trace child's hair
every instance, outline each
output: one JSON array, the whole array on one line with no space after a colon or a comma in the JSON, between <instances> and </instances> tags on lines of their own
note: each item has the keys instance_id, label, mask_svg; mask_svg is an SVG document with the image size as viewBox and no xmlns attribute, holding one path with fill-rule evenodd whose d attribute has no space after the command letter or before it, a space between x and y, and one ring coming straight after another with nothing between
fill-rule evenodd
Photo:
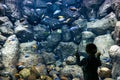
<instances>
[{"instance_id":1,"label":"child's hair","mask_svg":"<svg viewBox=\"0 0 120 80\"><path fill-rule=\"evenodd\" d=\"M86 45L86 52L89 54L93 55L97 52L97 48L95 44L91 43L90 43Z\"/></svg>"}]
</instances>

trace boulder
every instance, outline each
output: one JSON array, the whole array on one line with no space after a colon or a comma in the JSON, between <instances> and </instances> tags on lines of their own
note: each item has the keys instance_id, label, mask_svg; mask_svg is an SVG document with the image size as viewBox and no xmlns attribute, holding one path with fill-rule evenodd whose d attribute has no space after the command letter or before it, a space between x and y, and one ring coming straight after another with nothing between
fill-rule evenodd
<instances>
[{"instance_id":1,"label":"boulder","mask_svg":"<svg viewBox=\"0 0 120 80\"><path fill-rule=\"evenodd\" d=\"M119 45L120 45L120 21L117 21L116 26L114 32L114 39L116 44Z\"/></svg>"},{"instance_id":2,"label":"boulder","mask_svg":"<svg viewBox=\"0 0 120 80\"><path fill-rule=\"evenodd\" d=\"M106 78L103 80L115 80L112 78Z\"/></svg>"},{"instance_id":3,"label":"boulder","mask_svg":"<svg viewBox=\"0 0 120 80\"><path fill-rule=\"evenodd\" d=\"M19 2L22 2L20 1L13 0L11 1L5 1L5 3L8 7L9 10L6 14L10 19L13 23L14 22L19 19L21 18L21 15L22 17L20 10L21 12L23 5L22 8L21 5L18 4L23 4ZM19 6L21 7L19 7L17 6Z\"/></svg>"},{"instance_id":4,"label":"boulder","mask_svg":"<svg viewBox=\"0 0 120 80\"><path fill-rule=\"evenodd\" d=\"M35 9L24 6L23 9L23 13L24 17L26 17L29 23L29 24L34 25L35 25L39 23L41 18L42 18L42 14L44 14L44 10L40 10L41 12L39 14L39 8L37 9Z\"/></svg>"},{"instance_id":5,"label":"boulder","mask_svg":"<svg viewBox=\"0 0 120 80\"><path fill-rule=\"evenodd\" d=\"M94 39L96 35L90 31L83 31L82 34L82 38L83 40L87 40L87 42L92 42Z\"/></svg>"},{"instance_id":6,"label":"boulder","mask_svg":"<svg viewBox=\"0 0 120 80\"><path fill-rule=\"evenodd\" d=\"M62 75L70 77L68 76L71 75L74 77L72 78L77 77L81 77L79 78L83 79L83 73L81 67L74 65L67 65L64 67L63 68L60 73Z\"/></svg>"},{"instance_id":7,"label":"boulder","mask_svg":"<svg viewBox=\"0 0 120 80\"><path fill-rule=\"evenodd\" d=\"M116 54L119 54L120 47L117 45L112 45L109 50L109 54L111 58L112 56L113 63L115 59L116 61L115 56L120 56Z\"/></svg>"},{"instance_id":8,"label":"boulder","mask_svg":"<svg viewBox=\"0 0 120 80\"><path fill-rule=\"evenodd\" d=\"M51 28L49 29L55 30L60 28L62 23L57 19L55 18L44 18L44 20L43 18L41 22L44 24L49 26Z\"/></svg>"},{"instance_id":9,"label":"boulder","mask_svg":"<svg viewBox=\"0 0 120 80\"><path fill-rule=\"evenodd\" d=\"M101 78L107 78L111 77L111 70L109 68L105 67L102 67L99 69L99 73L98 73Z\"/></svg>"},{"instance_id":10,"label":"boulder","mask_svg":"<svg viewBox=\"0 0 120 80\"><path fill-rule=\"evenodd\" d=\"M39 24L33 27L33 29L34 33L33 31L34 35L34 39L38 41L41 41L46 40L46 39L50 33L49 28L48 30L47 26Z\"/></svg>"},{"instance_id":11,"label":"boulder","mask_svg":"<svg viewBox=\"0 0 120 80\"><path fill-rule=\"evenodd\" d=\"M4 36L0 34L0 42L4 42L7 38Z\"/></svg>"},{"instance_id":12,"label":"boulder","mask_svg":"<svg viewBox=\"0 0 120 80\"><path fill-rule=\"evenodd\" d=\"M104 2L99 8L98 14L99 18L102 18L109 14L111 12L112 12L111 4L111 0L105 0Z\"/></svg>"},{"instance_id":13,"label":"boulder","mask_svg":"<svg viewBox=\"0 0 120 80\"><path fill-rule=\"evenodd\" d=\"M62 0L62 4L65 6L75 5L76 4L76 0L64 0L66 1Z\"/></svg>"},{"instance_id":14,"label":"boulder","mask_svg":"<svg viewBox=\"0 0 120 80\"><path fill-rule=\"evenodd\" d=\"M45 1L39 0L24 0L23 3L24 6L32 8L35 7L39 8L43 8L47 7L47 3L46 5Z\"/></svg>"},{"instance_id":15,"label":"boulder","mask_svg":"<svg viewBox=\"0 0 120 80\"><path fill-rule=\"evenodd\" d=\"M104 62L110 62L110 57L108 53L109 50L112 45L114 45L114 40L112 39L110 34L106 34L106 35L97 36L94 41L94 44L97 46L98 50L99 51L100 51L102 55L101 54L101 58L102 62L106 63Z\"/></svg>"},{"instance_id":16,"label":"boulder","mask_svg":"<svg viewBox=\"0 0 120 80\"><path fill-rule=\"evenodd\" d=\"M71 28L69 29L71 32L72 37L72 41L76 43L77 44L79 44L81 40L82 34L81 36L82 29L80 27L76 26L71 26Z\"/></svg>"},{"instance_id":17,"label":"boulder","mask_svg":"<svg viewBox=\"0 0 120 80\"><path fill-rule=\"evenodd\" d=\"M41 47L41 51L43 49L44 50L48 52L49 52L53 51L56 46L58 45L61 40L61 30L58 29L58 30L51 32L52 33L48 36L46 41L41 41L40 43Z\"/></svg>"},{"instance_id":18,"label":"boulder","mask_svg":"<svg viewBox=\"0 0 120 80\"><path fill-rule=\"evenodd\" d=\"M40 64L38 63L43 63L44 62L42 56L41 58L40 54L37 54L37 46L36 41L32 41L32 42L21 43L20 46L20 54L19 52L20 55L19 62L24 62L24 66L31 67L29 66Z\"/></svg>"},{"instance_id":19,"label":"boulder","mask_svg":"<svg viewBox=\"0 0 120 80\"><path fill-rule=\"evenodd\" d=\"M43 17L42 17L47 11L47 3L45 1L41 0L24 0L23 3L23 9L22 7L23 11L22 9L22 14L26 16L29 23L33 25L36 24L38 24Z\"/></svg>"},{"instance_id":20,"label":"boulder","mask_svg":"<svg viewBox=\"0 0 120 80\"><path fill-rule=\"evenodd\" d=\"M2 63L3 63L5 67L5 71L13 74L15 73L15 64L17 63L19 56L19 51L18 53L19 47L19 42L16 36L17 35L12 35L9 37L8 38L5 43L3 48L1 49L2 57Z\"/></svg>"},{"instance_id":21,"label":"boulder","mask_svg":"<svg viewBox=\"0 0 120 80\"><path fill-rule=\"evenodd\" d=\"M80 18L79 10L77 10L78 9L74 6L69 6L71 7L63 8L63 11L61 12L65 12L63 13L72 18L74 18L74 20L78 18L79 16ZM73 10L72 11L72 7L76 8L76 10Z\"/></svg>"},{"instance_id":22,"label":"boulder","mask_svg":"<svg viewBox=\"0 0 120 80\"><path fill-rule=\"evenodd\" d=\"M22 24L19 20L17 22L16 20L15 26L16 26L14 30L16 35L21 43L22 42L32 41L34 37L33 36L32 29L31 31L31 26L28 24L24 24L26 25Z\"/></svg>"},{"instance_id":23,"label":"boulder","mask_svg":"<svg viewBox=\"0 0 120 80\"><path fill-rule=\"evenodd\" d=\"M58 30L56 31L51 32L51 33L47 38L47 40L50 46L53 47L57 45L61 40L61 29L60 31Z\"/></svg>"},{"instance_id":24,"label":"boulder","mask_svg":"<svg viewBox=\"0 0 120 80\"><path fill-rule=\"evenodd\" d=\"M14 33L12 27L13 29L13 24L11 22L8 17L4 16L5 17L0 17L0 25L1 23L0 28L0 32L4 34L5 35L10 35Z\"/></svg>"},{"instance_id":25,"label":"boulder","mask_svg":"<svg viewBox=\"0 0 120 80\"><path fill-rule=\"evenodd\" d=\"M23 5L29 7L33 7L33 1L31 0L24 0L23 3Z\"/></svg>"},{"instance_id":26,"label":"boulder","mask_svg":"<svg viewBox=\"0 0 120 80\"><path fill-rule=\"evenodd\" d=\"M85 18L89 21L91 21L91 19L96 19L97 16L96 15L98 10L100 6L105 0L83 0L81 4L82 5L81 10L81 14L84 15Z\"/></svg>"},{"instance_id":27,"label":"boulder","mask_svg":"<svg viewBox=\"0 0 120 80\"><path fill-rule=\"evenodd\" d=\"M77 25L79 27L83 29L86 28L87 24L87 20L85 20L80 18L76 20L73 22L73 25Z\"/></svg>"},{"instance_id":28,"label":"boulder","mask_svg":"<svg viewBox=\"0 0 120 80\"><path fill-rule=\"evenodd\" d=\"M33 66L32 65L31 70L35 75L36 73L37 78L38 77L42 75L47 75L47 69L46 65L42 64L38 64L40 65Z\"/></svg>"},{"instance_id":29,"label":"boulder","mask_svg":"<svg viewBox=\"0 0 120 80\"><path fill-rule=\"evenodd\" d=\"M71 42L60 42L54 51L55 51L56 55L62 60L63 60L69 56L75 55L74 54L77 48L77 45L75 43Z\"/></svg>"},{"instance_id":30,"label":"boulder","mask_svg":"<svg viewBox=\"0 0 120 80\"><path fill-rule=\"evenodd\" d=\"M14 33L13 29L10 28L6 26L0 26L0 30L3 35L7 37L13 34Z\"/></svg>"},{"instance_id":31,"label":"boulder","mask_svg":"<svg viewBox=\"0 0 120 80\"><path fill-rule=\"evenodd\" d=\"M63 26L62 29L62 40L63 42L67 42L71 40L72 36L70 31L68 27L69 26Z\"/></svg>"},{"instance_id":32,"label":"boulder","mask_svg":"<svg viewBox=\"0 0 120 80\"><path fill-rule=\"evenodd\" d=\"M117 20L120 20L120 8L119 10L120 6L120 1L118 0L113 0L111 1L112 5L112 9L114 10Z\"/></svg>"},{"instance_id":33,"label":"boulder","mask_svg":"<svg viewBox=\"0 0 120 80\"><path fill-rule=\"evenodd\" d=\"M56 59L55 61L55 55L52 53L42 52L42 56L44 60L45 64L49 65L50 64L55 64Z\"/></svg>"},{"instance_id":34,"label":"boulder","mask_svg":"<svg viewBox=\"0 0 120 80\"><path fill-rule=\"evenodd\" d=\"M1 26L3 23L3 25L9 23L9 25L7 25L8 27L13 28L13 24L12 24L7 16L3 16L5 17L0 17L0 22Z\"/></svg>"},{"instance_id":35,"label":"boulder","mask_svg":"<svg viewBox=\"0 0 120 80\"><path fill-rule=\"evenodd\" d=\"M111 46L111 47L109 51L110 56L111 56L113 68L112 69L112 77L116 80L118 76L119 78L120 75L120 70L119 72L120 68L119 65L120 67L120 61L119 63L120 59L120 47L118 45L115 45Z\"/></svg>"},{"instance_id":36,"label":"boulder","mask_svg":"<svg viewBox=\"0 0 120 80\"><path fill-rule=\"evenodd\" d=\"M114 13L110 13L110 14L103 18L94 22L88 22L87 25L87 29L90 30L96 34L99 35L107 33L107 31L111 31L109 32L113 31L114 27L115 27L116 21L117 21Z\"/></svg>"},{"instance_id":37,"label":"boulder","mask_svg":"<svg viewBox=\"0 0 120 80\"><path fill-rule=\"evenodd\" d=\"M65 60L66 64L71 65L76 64L76 62L75 58L76 57L70 56Z\"/></svg>"},{"instance_id":38,"label":"boulder","mask_svg":"<svg viewBox=\"0 0 120 80\"><path fill-rule=\"evenodd\" d=\"M90 43L92 43L93 42L96 35L90 31L84 31L80 34L82 34L81 43L80 41L79 48L79 52L86 53L85 49L87 44ZM86 55L85 53L84 55Z\"/></svg>"},{"instance_id":39,"label":"boulder","mask_svg":"<svg viewBox=\"0 0 120 80\"><path fill-rule=\"evenodd\" d=\"M84 6L88 8L95 8L100 6L105 0L84 0L83 3Z\"/></svg>"}]
</instances>

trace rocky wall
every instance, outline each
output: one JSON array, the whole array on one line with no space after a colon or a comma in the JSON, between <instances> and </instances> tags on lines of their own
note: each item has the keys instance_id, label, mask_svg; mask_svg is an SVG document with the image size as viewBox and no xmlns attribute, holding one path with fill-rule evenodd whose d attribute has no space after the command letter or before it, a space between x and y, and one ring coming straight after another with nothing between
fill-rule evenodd
<instances>
[{"instance_id":1,"label":"rocky wall","mask_svg":"<svg viewBox=\"0 0 120 80\"><path fill-rule=\"evenodd\" d=\"M50 80L46 74L51 74L52 78L56 77L61 79L64 78L68 79L69 77L70 79L77 78L83 78L83 73L82 75L81 66L79 69L77 65L75 65L75 59L74 54L78 48L79 53L81 53L81 57L83 57L87 56L85 49L86 44L91 43L95 43L98 48L98 50L102 53L101 58L102 63L102 67L106 67L112 70L112 77L116 79L118 76L119 78L119 72L116 71L116 69L119 65L114 64L111 60L117 63L118 60L114 60L114 59L109 52L110 47L115 44L119 46L120 42L119 17L119 1L117 1L103 0L97 1L99 0L83 0L85 1L79 0L43 0L24 0L20 1L14 0L6 0L6 3L1 3L0 6L0 60L1 58L0 65L0 76L7 73L7 75L12 74L12 76L17 68L17 72L18 71L16 75L18 79L18 74L22 75L24 76L21 78L34 78L33 80L35 80L39 77L40 78L46 77ZM29 74L24 75L24 71L28 71ZM73 68L73 73L71 70L72 66L75 70ZM6 78L2 77L0 77L4 80ZM114 66L110 67L112 63ZM79 73L77 70L78 68L80 71ZM35 79L33 76L36 75ZM13 38L11 40L11 37L15 37ZM45 74L40 74L43 72ZM71 72L69 75L69 71ZM57 74L57 76L55 75L53 74ZM60 75L62 76L58 76L58 74ZM115 56L119 56L119 53L118 55ZM9 78L11 78L10 75ZM68 69L65 68L67 67ZM66 74L68 75L63 75Z\"/></svg>"}]
</instances>

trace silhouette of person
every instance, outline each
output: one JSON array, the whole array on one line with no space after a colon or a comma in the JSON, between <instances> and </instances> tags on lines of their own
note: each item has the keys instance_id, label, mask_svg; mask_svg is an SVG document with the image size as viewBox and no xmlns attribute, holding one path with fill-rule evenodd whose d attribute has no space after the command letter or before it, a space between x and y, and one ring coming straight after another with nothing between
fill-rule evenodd
<instances>
[{"instance_id":1,"label":"silhouette of person","mask_svg":"<svg viewBox=\"0 0 120 80\"><path fill-rule=\"evenodd\" d=\"M82 66L82 68L84 76L84 80L99 80L98 74L97 71L98 67L101 66L100 55L102 54L99 53L97 53L97 49L96 45L92 43L88 44L86 46L86 51L88 55L88 56L84 58L80 61L80 57L78 51L77 51L75 55L76 55L76 61L77 65ZM96 53L98 54L96 55L95 56Z\"/></svg>"}]
</instances>

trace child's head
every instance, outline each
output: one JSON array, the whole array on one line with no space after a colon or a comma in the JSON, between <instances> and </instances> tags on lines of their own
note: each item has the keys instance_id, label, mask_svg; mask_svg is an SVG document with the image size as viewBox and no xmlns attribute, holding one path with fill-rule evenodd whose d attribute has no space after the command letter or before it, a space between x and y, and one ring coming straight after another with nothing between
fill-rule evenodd
<instances>
[{"instance_id":1,"label":"child's head","mask_svg":"<svg viewBox=\"0 0 120 80\"><path fill-rule=\"evenodd\" d=\"M86 45L86 52L91 55L93 55L97 52L97 48L95 44L91 43L90 43Z\"/></svg>"}]
</instances>

